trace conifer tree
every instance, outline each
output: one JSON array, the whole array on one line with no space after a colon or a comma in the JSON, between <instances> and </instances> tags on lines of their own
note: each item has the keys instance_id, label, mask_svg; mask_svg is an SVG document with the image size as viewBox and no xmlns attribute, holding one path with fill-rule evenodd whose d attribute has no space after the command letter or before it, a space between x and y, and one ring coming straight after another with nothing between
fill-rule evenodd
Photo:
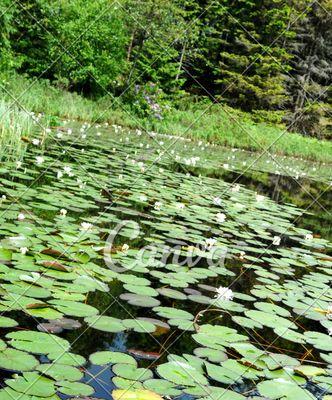
<instances>
[{"instance_id":1,"label":"conifer tree","mask_svg":"<svg viewBox=\"0 0 332 400\"><path fill-rule=\"evenodd\" d=\"M288 81L288 90L292 101L287 105L290 109L287 120L290 129L301 132L307 135L317 135L321 136L331 134L331 113L332 109L331 105L332 101L331 95L332 71L332 0L322 0L324 1L314 3L310 8L303 19L298 22L296 38L289 43L291 53L293 56L292 65L293 69L291 78Z\"/></svg>"}]
</instances>

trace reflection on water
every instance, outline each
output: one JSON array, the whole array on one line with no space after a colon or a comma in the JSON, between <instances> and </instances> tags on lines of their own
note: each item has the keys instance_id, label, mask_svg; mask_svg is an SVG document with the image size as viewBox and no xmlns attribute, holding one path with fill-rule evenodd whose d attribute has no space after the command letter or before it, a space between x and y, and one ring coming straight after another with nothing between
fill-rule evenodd
<instances>
[{"instance_id":1,"label":"reflection on water","mask_svg":"<svg viewBox=\"0 0 332 400\"><path fill-rule=\"evenodd\" d=\"M279 209L272 202L273 210L256 207L255 196L248 189L268 196L280 204L290 203L311 212L298 219L296 226L311 230L325 239L331 238L331 217L327 210L331 197L326 180L296 179L300 185L291 177L269 172L247 171L243 173L213 166L222 162L216 149L209 155L210 167L183 165L173 160L161 160L149 172L148 168L152 163L150 149L140 150L137 140L118 142L114 137L103 143L92 141L85 145L78 143L68 152L55 146L47 152L49 168L31 187L27 184L39 174L34 153L29 153L25 172L3 167L1 187L12 200L14 211L7 209L1 229L1 238L22 232L16 220L23 204L33 216L29 229L33 232L31 244L35 252L22 259L25 253L3 261L4 267L12 267L12 283L20 280L23 273L39 271L42 258L61 253L57 242L68 243L77 236L76 225L91 220L106 212L98 225L100 232L79 243L64 262L78 269L90 261L90 267L104 267L104 262L99 252L112 226L126 218L141 222L144 227L143 235L129 245L139 249L147 240L170 243L186 239L192 245L206 235L220 235L222 239L229 239L231 253L226 260L225 273L205 275L197 271L199 278L188 284L189 293L201 296L193 300L186 296L184 301L160 295L163 307L178 308L195 316L205 307L204 298L215 298L215 287L232 285L233 292L243 295L235 300L239 308L257 300L251 296L253 287L262 288L286 284L289 276L272 264L264 271L267 260L257 260L254 256L261 253L270 238L260 224L259 211L266 219L270 210L275 221L280 211L293 220L297 214L295 208ZM152 368L167 361L167 354L192 354L197 345L190 332L184 332L176 327L151 335L129 331L114 334L88 328L86 323L80 329L66 330L60 335L71 343L71 351L88 359L93 352L105 350L127 352L136 355L139 367ZM53 272L55 280L59 279L66 296L81 295L81 300L109 316L121 319L157 316L151 308L124 303L119 297L125 290L119 275L109 282L110 293L92 290L80 293L80 284L73 292L71 279L68 286L59 272ZM209 192L198 186L198 176L207 182L218 195L224 182L239 183L245 187L243 200L253 203L253 212L249 210L245 215L252 224L250 233L243 228L242 214L232 209L232 199L227 198L233 225L226 226L224 233L210 217L211 200L207 200ZM87 363L84 380L95 389L94 398L111 399L110 393L114 388L112 366L97 366ZM303 357L305 350L295 342L280 338L269 347L269 339L275 334L272 328L264 327L258 331L253 329L250 341L277 352L284 352L298 359ZM209 323L235 328L239 334L248 335L247 329L234 321L228 311L207 312L200 320L201 325ZM19 329L36 329L36 319L19 310L7 313L18 322ZM137 277L149 277L151 286L158 289L173 286L164 282L157 264L153 266L158 274L147 275L151 271L134 271ZM304 265L302 258L298 264L285 263L287 272L297 280L315 269ZM181 204L185 207L194 206L186 216L170 207L160 216L157 201ZM302 329L322 332L326 330L315 320L303 317L298 320ZM244 247L259 267L258 269L248 268L238 254ZM241 385L234 385L233 390L253 396L258 394L254 386L247 382ZM287 236L284 243L286 250L291 246L300 246L299 233L296 239ZM307 355L309 361L322 362L317 348ZM139 171L145 168L147 172L141 179L139 190L134 190ZM128 233L117 239L118 250L129 241ZM87 168L84 173L72 172L78 161ZM58 214L61 206L69 210L67 218L62 220ZM62 162L61 173L66 175L62 180L53 178L59 174L58 159ZM25 192L21 204L15 202L16 192ZM196 267L207 271L207 263L204 257ZM179 159L194 149L179 149ZM142 193L151 195L148 203L140 197ZM241 152L238 162L244 163L246 154ZM282 257L273 247L269 254ZM3 370L2 381L12 374ZM3 281L7 280L9 272L4 268ZM190 400L192 396L182 394L181 399ZM287 304L283 307L290 312L293 307ZM223 162L228 160L229 155L223 153ZM268 274L272 271L281 275L276 277ZM266 275L257 275L260 267ZM311 385L310 390L318 391L317 386ZM8 295L3 286L1 295ZM3 329L3 336L12 329ZM270 298L263 293L261 300ZM60 395L63 400L71 397ZM40 362L46 362L47 358L43 357ZM135 161L130 165L130 156ZM317 202L312 201L321 194ZM166 271L172 274L174 268ZM256 235L260 241L255 243ZM146 164L139 164L143 159Z\"/></svg>"}]
</instances>

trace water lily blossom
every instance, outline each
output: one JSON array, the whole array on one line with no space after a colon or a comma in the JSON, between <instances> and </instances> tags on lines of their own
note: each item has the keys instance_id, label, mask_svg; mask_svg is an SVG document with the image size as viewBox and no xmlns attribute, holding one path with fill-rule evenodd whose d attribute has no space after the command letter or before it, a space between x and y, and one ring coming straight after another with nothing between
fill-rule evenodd
<instances>
[{"instance_id":1,"label":"water lily blossom","mask_svg":"<svg viewBox=\"0 0 332 400\"><path fill-rule=\"evenodd\" d=\"M68 176L72 177L70 176L73 176L72 170L70 166L66 166L64 167L64 171Z\"/></svg>"},{"instance_id":2,"label":"water lily blossom","mask_svg":"<svg viewBox=\"0 0 332 400\"><path fill-rule=\"evenodd\" d=\"M313 239L313 235L311 234L306 234L305 236L305 240L312 240Z\"/></svg>"},{"instance_id":3,"label":"water lily blossom","mask_svg":"<svg viewBox=\"0 0 332 400\"><path fill-rule=\"evenodd\" d=\"M218 223L223 223L226 219L226 215L223 213L217 213L216 215L216 219Z\"/></svg>"},{"instance_id":4,"label":"water lily blossom","mask_svg":"<svg viewBox=\"0 0 332 400\"><path fill-rule=\"evenodd\" d=\"M217 242L217 240L213 238L207 238L205 241L205 245L206 249L210 250Z\"/></svg>"},{"instance_id":5,"label":"water lily blossom","mask_svg":"<svg viewBox=\"0 0 332 400\"><path fill-rule=\"evenodd\" d=\"M274 235L272 244L278 246L280 245L281 241L281 237L279 236L275 236Z\"/></svg>"},{"instance_id":6,"label":"water lily blossom","mask_svg":"<svg viewBox=\"0 0 332 400\"><path fill-rule=\"evenodd\" d=\"M129 250L129 245L127 244L123 244L121 248L121 251L124 252L125 252Z\"/></svg>"},{"instance_id":7,"label":"water lily blossom","mask_svg":"<svg viewBox=\"0 0 332 400\"><path fill-rule=\"evenodd\" d=\"M162 207L163 203L158 201L156 203L155 201L154 208L155 210L160 211Z\"/></svg>"},{"instance_id":8,"label":"water lily blossom","mask_svg":"<svg viewBox=\"0 0 332 400\"><path fill-rule=\"evenodd\" d=\"M36 163L37 165L41 165L44 161L44 157L40 156L37 156L36 159Z\"/></svg>"},{"instance_id":9,"label":"water lily blossom","mask_svg":"<svg viewBox=\"0 0 332 400\"><path fill-rule=\"evenodd\" d=\"M265 198L265 196L258 194L256 194L256 201L258 202L262 202Z\"/></svg>"},{"instance_id":10,"label":"water lily blossom","mask_svg":"<svg viewBox=\"0 0 332 400\"><path fill-rule=\"evenodd\" d=\"M21 247L20 250L21 254L25 255L28 251L28 248L26 247Z\"/></svg>"},{"instance_id":11,"label":"water lily blossom","mask_svg":"<svg viewBox=\"0 0 332 400\"><path fill-rule=\"evenodd\" d=\"M213 200L213 204L219 206L220 206L222 202L220 197L215 197Z\"/></svg>"},{"instance_id":12,"label":"water lily blossom","mask_svg":"<svg viewBox=\"0 0 332 400\"><path fill-rule=\"evenodd\" d=\"M32 139L32 144L36 146L39 146L40 142L40 140L35 138L36 139Z\"/></svg>"},{"instance_id":13,"label":"water lily blossom","mask_svg":"<svg viewBox=\"0 0 332 400\"><path fill-rule=\"evenodd\" d=\"M83 222L81 223L81 227L80 229L85 232L91 231L93 227L93 224L87 222Z\"/></svg>"},{"instance_id":14,"label":"water lily blossom","mask_svg":"<svg viewBox=\"0 0 332 400\"><path fill-rule=\"evenodd\" d=\"M240 186L241 185L237 184L233 186L232 185L231 191L234 192L239 192L240 188Z\"/></svg>"},{"instance_id":15,"label":"water lily blossom","mask_svg":"<svg viewBox=\"0 0 332 400\"><path fill-rule=\"evenodd\" d=\"M67 210L65 209L61 209L60 211L60 215L64 217L66 216L67 212Z\"/></svg>"},{"instance_id":16,"label":"water lily blossom","mask_svg":"<svg viewBox=\"0 0 332 400\"><path fill-rule=\"evenodd\" d=\"M220 287L216 289L216 293L217 291L215 298L217 298L217 300L228 301L232 300L234 295L232 290L226 287L224 287L220 286Z\"/></svg>"},{"instance_id":17,"label":"water lily blossom","mask_svg":"<svg viewBox=\"0 0 332 400\"><path fill-rule=\"evenodd\" d=\"M18 219L19 221L23 221L25 219L25 215L23 213L19 213L21 214L18 214Z\"/></svg>"}]
</instances>

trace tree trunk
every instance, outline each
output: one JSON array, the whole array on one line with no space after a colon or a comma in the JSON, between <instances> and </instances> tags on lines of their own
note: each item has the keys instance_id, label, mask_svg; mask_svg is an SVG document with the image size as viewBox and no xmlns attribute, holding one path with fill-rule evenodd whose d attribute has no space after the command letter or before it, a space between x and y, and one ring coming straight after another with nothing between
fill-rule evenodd
<instances>
[{"instance_id":1,"label":"tree trunk","mask_svg":"<svg viewBox=\"0 0 332 400\"><path fill-rule=\"evenodd\" d=\"M130 42L127 52L127 62L131 61L130 60L131 55L133 47L133 45L135 37L135 30L134 30L131 36Z\"/></svg>"},{"instance_id":2,"label":"tree trunk","mask_svg":"<svg viewBox=\"0 0 332 400\"><path fill-rule=\"evenodd\" d=\"M183 45L180 58L178 71L176 76L175 81L178 81L181 71L184 57L186 48L186 40Z\"/></svg>"}]
</instances>

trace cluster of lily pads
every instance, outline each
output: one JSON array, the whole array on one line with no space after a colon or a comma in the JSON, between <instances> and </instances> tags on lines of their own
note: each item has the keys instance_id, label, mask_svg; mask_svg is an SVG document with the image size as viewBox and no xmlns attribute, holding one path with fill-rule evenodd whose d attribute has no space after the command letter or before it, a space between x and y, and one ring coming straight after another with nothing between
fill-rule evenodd
<instances>
[{"instance_id":1,"label":"cluster of lily pads","mask_svg":"<svg viewBox=\"0 0 332 400\"><path fill-rule=\"evenodd\" d=\"M74 398L93 399L95 384L106 385L110 398L148 400L186 395L190 398L232 400L249 398L262 399L314 399L310 384L318 388L326 400L332 395L332 304L330 243L293 223L303 212L291 204L281 205L238 184L230 184L218 179L190 175L186 168L176 173L172 154L152 139L144 143L138 134L113 135L105 128L90 129L86 124L75 135L70 128L58 132L43 155L34 145L19 164L10 162L0 167L0 325L3 329L0 344L0 369L7 371L0 394L0 400L28 400ZM103 335L110 340L123 332L143 347L132 351L96 350L87 357L74 353L75 343L91 330L96 337ZM129 224L119 231L110 250L112 265L105 264L105 248L109 234L125 220L135 221L140 227L139 235L133 239L133 225ZM91 365L111 370L111 382L101 382L88 372ZM101 307L92 299L102 293L107 302ZM181 343L188 335L192 351L184 349ZM225 257L221 261L217 249L226 249ZM151 358L150 347L155 346L158 350ZM114 303L121 311L114 312ZM142 248L148 249L141 257Z\"/></svg>"}]
</instances>

